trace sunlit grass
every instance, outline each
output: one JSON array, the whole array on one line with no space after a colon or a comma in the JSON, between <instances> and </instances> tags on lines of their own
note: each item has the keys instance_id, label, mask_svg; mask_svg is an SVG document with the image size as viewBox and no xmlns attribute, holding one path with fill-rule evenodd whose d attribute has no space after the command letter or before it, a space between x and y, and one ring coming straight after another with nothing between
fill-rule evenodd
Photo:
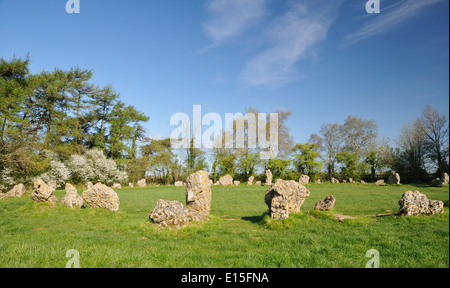
<instances>
[{"instance_id":1,"label":"sunlit grass","mask_svg":"<svg viewBox=\"0 0 450 288\"><path fill-rule=\"evenodd\" d=\"M397 202L406 190L419 190L431 199L449 202L449 187L440 188L409 186L376 186L371 184L308 185L311 195L302 207L301 213L280 221L270 219L264 200L265 187L217 187L213 187L212 210L207 222L194 224L182 230L162 229L148 221L148 212L154 208L158 199L176 200L185 203L184 188L166 187L123 189L118 191L121 203L119 213L100 209L71 209L61 206L52 207L47 204L38 204L31 201L27 195L23 198L0 201L0 267L66 267L66 250L73 249L79 250L81 267L365 267L367 249L377 249L380 253L380 263L382 267L449 267L449 215L447 206L445 214L429 217L404 218L393 215L399 209ZM330 212L308 212L316 202L332 194L337 198L336 207ZM357 218L339 223L336 219L337 213ZM56 194L59 200L65 195L60 189Z\"/></svg>"}]
</instances>

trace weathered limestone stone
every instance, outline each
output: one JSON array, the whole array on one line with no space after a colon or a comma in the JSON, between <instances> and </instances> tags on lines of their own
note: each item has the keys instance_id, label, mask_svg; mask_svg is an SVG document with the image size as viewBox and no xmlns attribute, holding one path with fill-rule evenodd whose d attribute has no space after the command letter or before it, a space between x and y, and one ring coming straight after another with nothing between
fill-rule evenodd
<instances>
[{"instance_id":1,"label":"weathered limestone stone","mask_svg":"<svg viewBox=\"0 0 450 288\"><path fill-rule=\"evenodd\" d=\"M367 183L363 180L361 180L361 184L365 184Z\"/></svg>"},{"instance_id":2,"label":"weathered limestone stone","mask_svg":"<svg viewBox=\"0 0 450 288\"><path fill-rule=\"evenodd\" d=\"M113 184L112 188L115 189L121 189L122 188L121 184L117 183Z\"/></svg>"},{"instance_id":3,"label":"weathered limestone stone","mask_svg":"<svg viewBox=\"0 0 450 288\"><path fill-rule=\"evenodd\" d=\"M349 178L348 182L350 183L354 183L354 180L351 178Z\"/></svg>"},{"instance_id":4,"label":"weathered limestone stone","mask_svg":"<svg viewBox=\"0 0 450 288\"><path fill-rule=\"evenodd\" d=\"M89 189L92 188L94 185L92 182L88 182L86 185L88 190Z\"/></svg>"},{"instance_id":5,"label":"weathered limestone stone","mask_svg":"<svg viewBox=\"0 0 450 288\"><path fill-rule=\"evenodd\" d=\"M444 183L444 185L446 185L450 183L449 175L446 173L444 173L443 178L442 176Z\"/></svg>"},{"instance_id":6,"label":"weathered limestone stone","mask_svg":"<svg viewBox=\"0 0 450 288\"><path fill-rule=\"evenodd\" d=\"M266 180L265 185L271 186L272 184L273 175L271 171L270 170L269 168L267 171L266 169Z\"/></svg>"},{"instance_id":7,"label":"weathered limestone stone","mask_svg":"<svg viewBox=\"0 0 450 288\"><path fill-rule=\"evenodd\" d=\"M235 186L239 186L240 185L240 181L235 181L233 182Z\"/></svg>"},{"instance_id":8,"label":"weathered limestone stone","mask_svg":"<svg viewBox=\"0 0 450 288\"><path fill-rule=\"evenodd\" d=\"M26 190L25 186L21 183L13 187L13 189L6 193L5 196L6 197L19 197L19 198L23 196L26 192Z\"/></svg>"},{"instance_id":9,"label":"weathered limestone stone","mask_svg":"<svg viewBox=\"0 0 450 288\"><path fill-rule=\"evenodd\" d=\"M400 175L394 171L393 171L391 175L389 176L388 180L388 184L394 184L399 185L400 183Z\"/></svg>"},{"instance_id":10,"label":"weathered limestone stone","mask_svg":"<svg viewBox=\"0 0 450 288\"><path fill-rule=\"evenodd\" d=\"M149 219L153 222L163 227L169 227L180 228L185 227L189 223L190 219L190 214L187 208L184 207L183 204L177 201L158 200L156 206L149 214Z\"/></svg>"},{"instance_id":11,"label":"weathered limestone stone","mask_svg":"<svg viewBox=\"0 0 450 288\"><path fill-rule=\"evenodd\" d=\"M300 179L299 180L299 184L304 185L309 184L310 178L309 176L305 175L301 175Z\"/></svg>"},{"instance_id":12,"label":"weathered limestone stone","mask_svg":"<svg viewBox=\"0 0 450 288\"><path fill-rule=\"evenodd\" d=\"M399 215L404 216L434 215L437 214L444 213L444 204L442 201L430 200L423 194L418 191L413 192L411 191L407 191L400 200L399 203L400 208L398 212Z\"/></svg>"},{"instance_id":13,"label":"weathered limestone stone","mask_svg":"<svg viewBox=\"0 0 450 288\"><path fill-rule=\"evenodd\" d=\"M316 184L322 184L321 178L320 180L319 178L316 182Z\"/></svg>"},{"instance_id":14,"label":"weathered limestone stone","mask_svg":"<svg viewBox=\"0 0 450 288\"><path fill-rule=\"evenodd\" d=\"M339 180L333 177L332 176L331 183L335 184L339 184L340 183Z\"/></svg>"},{"instance_id":15,"label":"weathered limestone stone","mask_svg":"<svg viewBox=\"0 0 450 288\"><path fill-rule=\"evenodd\" d=\"M37 202L48 202L52 204L56 204L58 200L46 183L41 179L36 179L34 182L34 189L32 193L30 198L34 201Z\"/></svg>"},{"instance_id":16,"label":"weathered limestone stone","mask_svg":"<svg viewBox=\"0 0 450 288\"><path fill-rule=\"evenodd\" d=\"M209 214L211 207L211 186L208 173L204 171L199 171L187 177L186 190L186 207L191 215L192 220L201 220Z\"/></svg>"},{"instance_id":17,"label":"weathered limestone stone","mask_svg":"<svg viewBox=\"0 0 450 288\"><path fill-rule=\"evenodd\" d=\"M219 179L219 184L223 186L225 186L234 185L232 176L228 175L224 176Z\"/></svg>"},{"instance_id":18,"label":"weathered limestone stone","mask_svg":"<svg viewBox=\"0 0 450 288\"><path fill-rule=\"evenodd\" d=\"M178 181L174 183L174 186L178 187L182 187L185 186L184 182L180 181Z\"/></svg>"},{"instance_id":19,"label":"weathered limestone stone","mask_svg":"<svg viewBox=\"0 0 450 288\"><path fill-rule=\"evenodd\" d=\"M128 186L131 188L134 188L134 184L130 182Z\"/></svg>"},{"instance_id":20,"label":"weathered limestone stone","mask_svg":"<svg viewBox=\"0 0 450 288\"><path fill-rule=\"evenodd\" d=\"M146 187L146 179L142 179L138 181L137 184L139 187Z\"/></svg>"},{"instance_id":21,"label":"weathered limestone stone","mask_svg":"<svg viewBox=\"0 0 450 288\"><path fill-rule=\"evenodd\" d=\"M334 196L330 196L316 203L313 208L315 210L324 211L328 211L332 209L335 206L336 200Z\"/></svg>"},{"instance_id":22,"label":"weathered limestone stone","mask_svg":"<svg viewBox=\"0 0 450 288\"><path fill-rule=\"evenodd\" d=\"M80 208L84 205L84 201L82 197L78 194L77 189L72 185L68 183L66 183L65 188L66 193L65 197L60 202L70 208L72 208L75 206L80 207Z\"/></svg>"},{"instance_id":23,"label":"weathered limestone stone","mask_svg":"<svg viewBox=\"0 0 450 288\"><path fill-rule=\"evenodd\" d=\"M104 208L113 211L119 211L120 202L119 197L115 191L111 188L101 183L98 183L82 193L82 197L86 202L88 207L93 208Z\"/></svg>"},{"instance_id":24,"label":"weathered limestone stone","mask_svg":"<svg viewBox=\"0 0 450 288\"><path fill-rule=\"evenodd\" d=\"M341 182L346 183L347 183L347 179L346 181L345 179Z\"/></svg>"},{"instance_id":25,"label":"weathered limestone stone","mask_svg":"<svg viewBox=\"0 0 450 288\"><path fill-rule=\"evenodd\" d=\"M49 181L48 184L47 184L51 191L54 192L56 191L57 185L56 181L52 180L53 181Z\"/></svg>"},{"instance_id":26,"label":"weathered limestone stone","mask_svg":"<svg viewBox=\"0 0 450 288\"><path fill-rule=\"evenodd\" d=\"M261 181L257 181L256 183L255 181L255 186L261 186L262 184L262 182Z\"/></svg>"},{"instance_id":27,"label":"weathered limestone stone","mask_svg":"<svg viewBox=\"0 0 450 288\"><path fill-rule=\"evenodd\" d=\"M267 191L265 195L265 202L269 209L270 214L272 219L287 219L290 213L298 213L305 200L309 197L310 193L304 186L293 180L289 181L278 179Z\"/></svg>"},{"instance_id":28,"label":"weathered limestone stone","mask_svg":"<svg viewBox=\"0 0 450 288\"><path fill-rule=\"evenodd\" d=\"M247 184L247 186L252 186L254 181L254 176L250 176L252 177L249 177Z\"/></svg>"},{"instance_id":29,"label":"weathered limestone stone","mask_svg":"<svg viewBox=\"0 0 450 288\"><path fill-rule=\"evenodd\" d=\"M218 180L215 184L214 182L214 186L219 186L220 184L220 182Z\"/></svg>"},{"instance_id":30,"label":"weathered limestone stone","mask_svg":"<svg viewBox=\"0 0 450 288\"><path fill-rule=\"evenodd\" d=\"M375 182L376 186L379 186L385 183L385 182L383 179L381 180L376 181L376 184Z\"/></svg>"}]
</instances>

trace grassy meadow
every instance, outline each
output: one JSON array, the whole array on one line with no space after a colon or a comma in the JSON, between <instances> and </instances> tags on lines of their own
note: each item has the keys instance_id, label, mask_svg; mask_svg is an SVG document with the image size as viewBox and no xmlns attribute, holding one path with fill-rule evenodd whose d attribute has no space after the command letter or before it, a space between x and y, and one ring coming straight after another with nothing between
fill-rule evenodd
<instances>
[{"instance_id":1,"label":"grassy meadow","mask_svg":"<svg viewBox=\"0 0 450 288\"><path fill-rule=\"evenodd\" d=\"M207 222L195 223L184 229L162 229L148 220L148 212L154 208L158 199L175 200L185 203L184 187L166 187L128 188L118 190L121 204L119 213L100 209L71 209L61 206L52 207L43 203L33 203L28 194L22 198L0 200L0 267L65 267L70 258L66 258L66 250L75 249L80 252L80 264L81 268L100 267L229 268L325 267L347 267L364 268L367 262L366 253L370 248L380 251L380 264L381 268L420 267L449 267L449 214L448 209L449 187L411 186L407 185L378 187L373 184L312 184L307 187L312 194L302 207L301 213L284 220L276 221L270 219L264 197L267 188L242 185L238 187L212 187L212 209ZM445 213L437 216L408 218L395 216L401 196L406 190L421 191L430 199L446 202ZM332 194L337 198L336 207L330 212L308 212L316 202ZM336 213L355 217L341 223L336 220ZM54 192L60 201L65 194L62 189Z\"/></svg>"}]
</instances>

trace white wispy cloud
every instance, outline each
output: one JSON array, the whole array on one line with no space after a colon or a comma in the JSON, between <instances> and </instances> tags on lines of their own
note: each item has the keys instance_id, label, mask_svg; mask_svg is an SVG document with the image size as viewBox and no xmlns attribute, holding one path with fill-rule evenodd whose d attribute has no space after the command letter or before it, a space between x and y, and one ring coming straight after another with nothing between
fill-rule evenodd
<instances>
[{"instance_id":1,"label":"white wispy cloud","mask_svg":"<svg viewBox=\"0 0 450 288\"><path fill-rule=\"evenodd\" d=\"M345 37L345 42L344 46L349 46L373 36L385 33L397 28L401 25L420 13L425 7L440 2L447 0L402 0L382 10L380 14L371 15L370 19L360 28Z\"/></svg>"},{"instance_id":2,"label":"white wispy cloud","mask_svg":"<svg viewBox=\"0 0 450 288\"><path fill-rule=\"evenodd\" d=\"M267 0L212 0L206 4L206 9L209 15L209 18L207 22L203 24L203 29L212 42L211 44L201 50L201 52L206 52L210 49L222 45L231 39L241 34L246 30L254 25L266 15L266 4Z\"/></svg>"},{"instance_id":3,"label":"white wispy cloud","mask_svg":"<svg viewBox=\"0 0 450 288\"><path fill-rule=\"evenodd\" d=\"M299 76L298 72L295 66L301 60L315 55L314 49L317 44L325 40L329 29L336 16L338 5L341 1L315 1L313 6L312 4L305 5L306 1L296 1L284 15L272 22L266 34L271 47L257 55L247 63L240 76L242 82L246 87L257 86L279 86L296 80Z\"/></svg>"}]
</instances>

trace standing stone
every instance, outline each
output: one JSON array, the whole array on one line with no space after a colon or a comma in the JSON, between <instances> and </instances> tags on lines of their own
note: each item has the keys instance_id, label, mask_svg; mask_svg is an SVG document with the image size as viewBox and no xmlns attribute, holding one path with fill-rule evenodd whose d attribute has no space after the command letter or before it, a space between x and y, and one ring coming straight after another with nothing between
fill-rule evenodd
<instances>
[{"instance_id":1,"label":"standing stone","mask_svg":"<svg viewBox=\"0 0 450 288\"><path fill-rule=\"evenodd\" d=\"M209 214L211 207L211 186L208 173L204 171L199 171L187 177L186 190L186 207L191 215L192 220L201 220Z\"/></svg>"},{"instance_id":2,"label":"standing stone","mask_svg":"<svg viewBox=\"0 0 450 288\"><path fill-rule=\"evenodd\" d=\"M156 206L149 214L149 219L153 222L163 227L168 227L181 228L186 226L190 222L190 217L188 209L183 206L183 204L177 201L158 200Z\"/></svg>"},{"instance_id":3,"label":"standing stone","mask_svg":"<svg viewBox=\"0 0 450 288\"><path fill-rule=\"evenodd\" d=\"M261 186L262 182L261 181L257 181L256 183L255 181L255 186Z\"/></svg>"},{"instance_id":4,"label":"standing stone","mask_svg":"<svg viewBox=\"0 0 450 288\"><path fill-rule=\"evenodd\" d=\"M184 182L180 181L178 181L174 183L174 186L179 187L183 187L185 185Z\"/></svg>"},{"instance_id":5,"label":"standing stone","mask_svg":"<svg viewBox=\"0 0 450 288\"><path fill-rule=\"evenodd\" d=\"M385 183L385 181L383 180L380 180L376 181L375 185L376 183L376 186L379 186Z\"/></svg>"},{"instance_id":6,"label":"standing stone","mask_svg":"<svg viewBox=\"0 0 450 288\"><path fill-rule=\"evenodd\" d=\"M116 192L112 188L100 183L98 183L82 193L82 198L87 202L87 206L91 208L104 208L113 211L119 211L120 202L119 198Z\"/></svg>"},{"instance_id":7,"label":"standing stone","mask_svg":"<svg viewBox=\"0 0 450 288\"><path fill-rule=\"evenodd\" d=\"M21 183L13 187L13 189L6 193L5 196L6 197L19 197L19 198L23 196L26 192L26 190L25 186Z\"/></svg>"},{"instance_id":8,"label":"standing stone","mask_svg":"<svg viewBox=\"0 0 450 288\"><path fill-rule=\"evenodd\" d=\"M446 173L444 173L442 177L443 181L443 185L448 185L449 183L449 175Z\"/></svg>"},{"instance_id":9,"label":"standing stone","mask_svg":"<svg viewBox=\"0 0 450 288\"><path fill-rule=\"evenodd\" d=\"M293 180L287 181L280 179L278 179L267 191L265 195L265 202L269 209L270 214L272 219L287 219L290 213L298 213L305 200L309 197L310 193L304 186Z\"/></svg>"},{"instance_id":10,"label":"standing stone","mask_svg":"<svg viewBox=\"0 0 450 288\"><path fill-rule=\"evenodd\" d=\"M254 181L254 176L252 176L248 179L247 186L252 186Z\"/></svg>"},{"instance_id":11,"label":"standing stone","mask_svg":"<svg viewBox=\"0 0 450 288\"><path fill-rule=\"evenodd\" d=\"M117 183L113 184L112 188L115 189L121 189L122 188L121 184Z\"/></svg>"},{"instance_id":12,"label":"standing stone","mask_svg":"<svg viewBox=\"0 0 450 288\"><path fill-rule=\"evenodd\" d=\"M269 168L267 171L266 169L266 181L265 185L271 186L272 184L273 175L271 171L270 170Z\"/></svg>"},{"instance_id":13,"label":"standing stone","mask_svg":"<svg viewBox=\"0 0 450 288\"><path fill-rule=\"evenodd\" d=\"M55 192L57 187L57 185L56 181L52 180L53 181L49 181L48 184L49 189L53 192Z\"/></svg>"},{"instance_id":14,"label":"standing stone","mask_svg":"<svg viewBox=\"0 0 450 288\"><path fill-rule=\"evenodd\" d=\"M347 180L343 179L345 180L342 180L343 183L347 183Z\"/></svg>"},{"instance_id":15,"label":"standing stone","mask_svg":"<svg viewBox=\"0 0 450 288\"><path fill-rule=\"evenodd\" d=\"M146 179L142 179L138 181L137 184L139 187L146 187Z\"/></svg>"},{"instance_id":16,"label":"standing stone","mask_svg":"<svg viewBox=\"0 0 450 288\"><path fill-rule=\"evenodd\" d=\"M310 178L309 176L305 175L301 175L300 179L299 180L299 184L304 185L309 184Z\"/></svg>"},{"instance_id":17,"label":"standing stone","mask_svg":"<svg viewBox=\"0 0 450 288\"><path fill-rule=\"evenodd\" d=\"M130 182L128 186L131 188L134 188L134 184Z\"/></svg>"},{"instance_id":18,"label":"standing stone","mask_svg":"<svg viewBox=\"0 0 450 288\"><path fill-rule=\"evenodd\" d=\"M389 176L388 180L388 184L392 184L399 185L400 183L400 175L394 171L393 171L391 175Z\"/></svg>"},{"instance_id":19,"label":"standing stone","mask_svg":"<svg viewBox=\"0 0 450 288\"><path fill-rule=\"evenodd\" d=\"M316 184L322 184L321 178L320 180L319 178L316 182Z\"/></svg>"},{"instance_id":20,"label":"standing stone","mask_svg":"<svg viewBox=\"0 0 450 288\"><path fill-rule=\"evenodd\" d=\"M348 182L353 184L354 182L355 181L351 178L349 178Z\"/></svg>"},{"instance_id":21,"label":"standing stone","mask_svg":"<svg viewBox=\"0 0 450 288\"><path fill-rule=\"evenodd\" d=\"M228 175L224 176L219 179L219 184L223 186L227 186L234 185L232 176Z\"/></svg>"},{"instance_id":22,"label":"standing stone","mask_svg":"<svg viewBox=\"0 0 450 288\"><path fill-rule=\"evenodd\" d=\"M233 182L235 186L239 186L240 185L240 181L235 181Z\"/></svg>"},{"instance_id":23,"label":"standing stone","mask_svg":"<svg viewBox=\"0 0 450 288\"><path fill-rule=\"evenodd\" d=\"M336 200L334 196L330 196L316 203L313 208L315 210L324 211L328 211L332 209L335 206Z\"/></svg>"},{"instance_id":24,"label":"standing stone","mask_svg":"<svg viewBox=\"0 0 450 288\"><path fill-rule=\"evenodd\" d=\"M411 216L428 215L426 216L444 213L444 204L442 201L430 200L423 194L417 191L416 192L406 191L402 197L399 202L400 210L399 208L398 214L402 216Z\"/></svg>"},{"instance_id":25,"label":"standing stone","mask_svg":"<svg viewBox=\"0 0 450 288\"><path fill-rule=\"evenodd\" d=\"M56 204L58 200L46 183L41 179L36 179L34 182L34 189L30 197L33 201L38 202L47 202L52 204Z\"/></svg>"},{"instance_id":26,"label":"standing stone","mask_svg":"<svg viewBox=\"0 0 450 288\"><path fill-rule=\"evenodd\" d=\"M93 187L95 185L93 183L89 181L86 185L87 189L89 189Z\"/></svg>"},{"instance_id":27,"label":"standing stone","mask_svg":"<svg viewBox=\"0 0 450 288\"><path fill-rule=\"evenodd\" d=\"M339 184L340 183L339 180L333 177L332 176L331 183L335 184Z\"/></svg>"},{"instance_id":28,"label":"standing stone","mask_svg":"<svg viewBox=\"0 0 450 288\"><path fill-rule=\"evenodd\" d=\"M84 201L82 197L78 194L77 189L72 185L68 183L66 183L65 188L66 193L65 197L60 202L70 208L72 208L75 206L80 207L80 208L84 205Z\"/></svg>"}]
</instances>

